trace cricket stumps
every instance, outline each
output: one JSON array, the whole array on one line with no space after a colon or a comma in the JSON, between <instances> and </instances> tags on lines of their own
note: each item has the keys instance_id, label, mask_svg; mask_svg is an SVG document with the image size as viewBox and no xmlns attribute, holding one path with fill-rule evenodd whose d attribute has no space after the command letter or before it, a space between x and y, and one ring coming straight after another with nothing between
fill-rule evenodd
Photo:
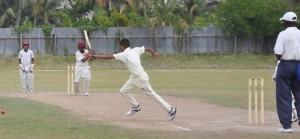
<instances>
[{"instance_id":1,"label":"cricket stumps","mask_svg":"<svg viewBox=\"0 0 300 139\"><path fill-rule=\"evenodd\" d=\"M258 124L258 110L259 105L258 101L258 95L260 95L260 123L263 124L264 124L264 79L261 77L250 77L249 79L249 83L248 100L248 124L252 124L252 115L253 117L252 110L253 112L252 106L254 106L254 119L255 124ZM253 99L252 97L253 95Z\"/></svg>"}]
</instances>

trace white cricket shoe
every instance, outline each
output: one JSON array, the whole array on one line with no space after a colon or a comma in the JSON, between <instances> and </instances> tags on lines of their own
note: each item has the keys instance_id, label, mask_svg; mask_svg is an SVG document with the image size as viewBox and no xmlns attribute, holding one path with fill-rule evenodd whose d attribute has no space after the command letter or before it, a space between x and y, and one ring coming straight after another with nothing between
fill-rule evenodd
<instances>
[{"instance_id":1,"label":"white cricket shoe","mask_svg":"<svg viewBox=\"0 0 300 139\"><path fill-rule=\"evenodd\" d=\"M283 133L292 133L294 131L290 128L288 129L285 129L282 127L278 129L278 132Z\"/></svg>"},{"instance_id":2,"label":"white cricket shoe","mask_svg":"<svg viewBox=\"0 0 300 139\"><path fill-rule=\"evenodd\" d=\"M86 93L83 95L88 96L89 96L89 93Z\"/></svg>"},{"instance_id":3,"label":"white cricket shoe","mask_svg":"<svg viewBox=\"0 0 300 139\"><path fill-rule=\"evenodd\" d=\"M26 89L24 87L22 90L22 93L26 93Z\"/></svg>"},{"instance_id":4,"label":"white cricket shoe","mask_svg":"<svg viewBox=\"0 0 300 139\"><path fill-rule=\"evenodd\" d=\"M127 116L131 116L135 114L137 112L141 110L141 106L139 105L136 107L132 107L126 114Z\"/></svg>"},{"instance_id":5,"label":"white cricket shoe","mask_svg":"<svg viewBox=\"0 0 300 139\"><path fill-rule=\"evenodd\" d=\"M169 113L169 117L170 115L169 120L171 121L175 118L177 110L175 109L177 108L171 108L171 111Z\"/></svg>"},{"instance_id":6,"label":"white cricket shoe","mask_svg":"<svg viewBox=\"0 0 300 139\"><path fill-rule=\"evenodd\" d=\"M32 93L33 93L33 89L30 89L29 92Z\"/></svg>"}]
</instances>

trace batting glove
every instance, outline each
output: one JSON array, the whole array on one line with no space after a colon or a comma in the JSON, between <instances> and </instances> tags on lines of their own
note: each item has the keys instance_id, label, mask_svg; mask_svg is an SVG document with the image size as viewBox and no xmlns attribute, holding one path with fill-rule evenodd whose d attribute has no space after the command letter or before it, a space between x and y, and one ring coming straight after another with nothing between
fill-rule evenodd
<instances>
[{"instance_id":1,"label":"batting glove","mask_svg":"<svg viewBox=\"0 0 300 139\"><path fill-rule=\"evenodd\" d=\"M31 64L29 68L29 69L32 73L34 70L34 64Z\"/></svg>"}]
</instances>

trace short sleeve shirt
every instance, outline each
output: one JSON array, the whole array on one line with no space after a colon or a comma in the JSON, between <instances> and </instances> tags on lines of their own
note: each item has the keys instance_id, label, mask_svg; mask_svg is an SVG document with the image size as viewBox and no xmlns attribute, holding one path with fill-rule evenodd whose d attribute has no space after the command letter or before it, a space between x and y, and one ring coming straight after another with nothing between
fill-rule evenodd
<instances>
[{"instance_id":1,"label":"short sleeve shirt","mask_svg":"<svg viewBox=\"0 0 300 139\"><path fill-rule=\"evenodd\" d=\"M76 64L75 68L89 68L89 66L88 61L84 62L80 61L86 57L84 55L88 53L88 49L87 51L85 48L84 53L82 53L78 50L75 55L76 55Z\"/></svg>"},{"instance_id":2,"label":"short sleeve shirt","mask_svg":"<svg viewBox=\"0 0 300 139\"><path fill-rule=\"evenodd\" d=\"M287 29L279 33L274 49L274 53L278 55L282 55L281 59L286 60L300 60L300 30L295 27L288 27Z\"/></svg>"},{"instance_id":3,"label":"short sleeve shirt","mask_svg":"<svg viewBox=\"0 0 300 139\"><path fill-rule=\"evenodd\" d=\"M142 55L145 51L145 50L144 46L140 47L136 47L132 49L128 47L124 51L113 55L115 58L116 59L121 61L124 62L129 71L133 76L141 74L144 70L144 69L141 64L140 55Z\"/></svg>"},{"instance_id":4,"label":"short sleeve shirt","mask_svg":"<svg viewBox=\"0 0 300 139\"><path fill-rule=\"evenodd\" d=\"M26 53L24 50L22 50L20 51L18 57L18 58L22 60L21 61L22 66L26 67L31 65L31 59L34 58L34 54L33 54L32 50L28 49Z\"/></svg>"}]
</instances>

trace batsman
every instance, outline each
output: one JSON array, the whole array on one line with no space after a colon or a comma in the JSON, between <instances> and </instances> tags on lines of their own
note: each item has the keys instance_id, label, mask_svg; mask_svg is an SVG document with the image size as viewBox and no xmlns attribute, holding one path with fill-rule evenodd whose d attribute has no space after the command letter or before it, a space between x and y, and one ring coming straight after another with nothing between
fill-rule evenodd
<instances>
[{"instance_id":1,"label":"batsman","mask_svg":"<svg viewBox=\"0 0 300 139\"><path fill-rule=\"evenodd\" d=\"M80 90L79 91L80 80L83 79L82 84L82 89L85 96L88 96L89 94L89 89L91 77L90 65L89 67L88 61L91 60L85 56L85 55L90 52L86 49L85 50L86 45L84 41L80 41L79 43L78 41L78 50L75 55L76 55L76 59L75 74L74 87L75 95L78 95Z\"/></svg>"},{"instance_id":2,"label":"batsman","mask_svg":"<svg viewBox=\"0 0 300 139\"><path fill-rule=\"evenodd\" d=\"M28 91L31 92L33 92L34 76L34 56L33 51L29 49L29 43L28 41L24 41L22 44L23 48L19 53L18 60L19 58L20 76L21 84L22 88L22 92L24 93Z\"/></svg>"}]
</instances>

